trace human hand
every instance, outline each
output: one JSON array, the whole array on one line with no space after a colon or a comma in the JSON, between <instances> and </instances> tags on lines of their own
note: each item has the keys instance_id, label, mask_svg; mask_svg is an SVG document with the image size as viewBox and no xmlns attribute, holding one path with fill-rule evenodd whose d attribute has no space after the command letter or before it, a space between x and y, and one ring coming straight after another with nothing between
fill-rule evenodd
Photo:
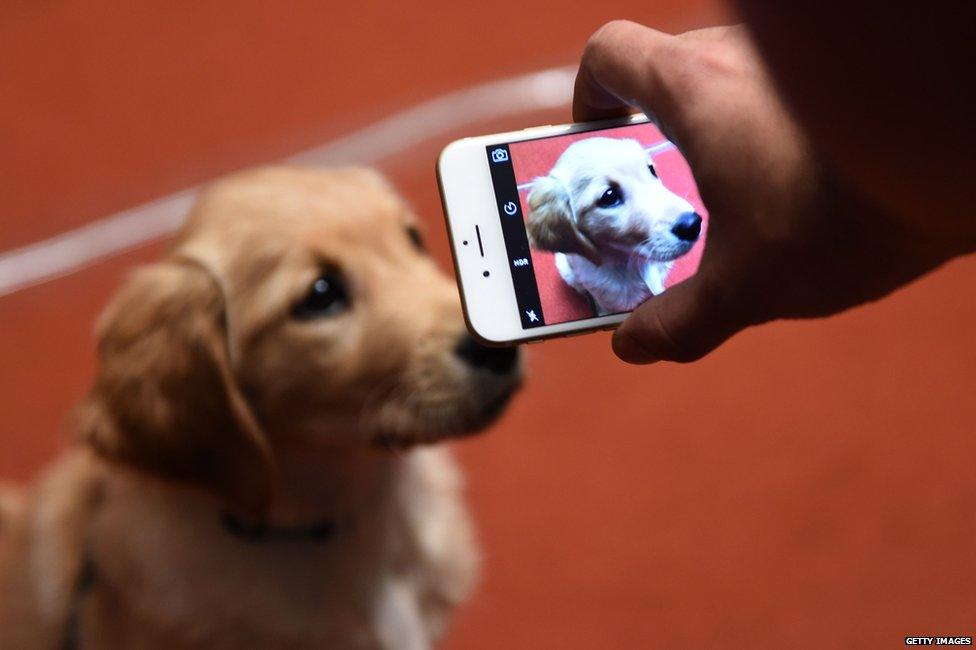
<instances>
[{"instance_id":1,"label":"human hand","mask_svg":"<svg viewBox=\"0 0 976 650\"><path fill-rule=\"evenodd\" d=\"M574 120L587 121L622 115L635 107L645 112L678 147L690 165L710 216L705 252L697 274L639 306L617 330L612 343L619 358L637 364L660 360L689 361L700 358L745 327L780 318L803 318L827 315L881 297L938 265L956 253L908 223L888 217L833 178L820 164L812 146L781 102L744 28L736 27L709 28L674 36L621 20L599 29L586 46L575 85Z\"/></svg>"}]
</instances>

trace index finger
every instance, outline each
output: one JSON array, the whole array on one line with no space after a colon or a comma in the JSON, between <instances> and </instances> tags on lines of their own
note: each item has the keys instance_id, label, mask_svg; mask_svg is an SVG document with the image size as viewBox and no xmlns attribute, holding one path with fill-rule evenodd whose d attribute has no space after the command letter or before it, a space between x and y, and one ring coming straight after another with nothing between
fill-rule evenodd
<instances>
[{"instance_id":1,"label":"index finger","mask_svg":"<svg viewBox=\"0 0 976 650\"><path fill-rule=\"evenodd\" d=\"M640 109L653 120L668 122L672 112L672 100L663 72L681 43L675 37L629 21L618 20L604 25L589 39L583 53L575 83L573 107L573 121L589 121L621 116L634 112L634 108Z\"/></svg>"}]
</instances>

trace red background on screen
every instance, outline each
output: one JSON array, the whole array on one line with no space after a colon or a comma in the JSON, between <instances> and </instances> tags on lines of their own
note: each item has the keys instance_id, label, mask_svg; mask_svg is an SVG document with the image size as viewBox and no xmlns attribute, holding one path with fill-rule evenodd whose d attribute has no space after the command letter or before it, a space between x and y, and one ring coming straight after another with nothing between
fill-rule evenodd
<instances>
[{"instance_id":1,"label":"red background on screen","mask_svg":"<svg viewBox=\"0 0 976 650\"><path fill-rule=\"evenodd\" d=\"M614 137L635 139L646 148L666 140L660 131L651 123L609 129L513 143L509 146L516 182L520 186L548 173L563 152L574 142L591 137ZM701 257L707 232L708 216L687 163L674 147L652 154L659 177L669 190L687 199L703 219L702 235L689 253L677 260L664 284L669 287L687 278L697 270ZM577 320L594 316L587 300L564 281L554 265L554 253L532 249L531 253L545 322L551 324ZM528 214L527 196L531 188L525 186L519 193L523 214Z\"/></svg>"}]
</instances>

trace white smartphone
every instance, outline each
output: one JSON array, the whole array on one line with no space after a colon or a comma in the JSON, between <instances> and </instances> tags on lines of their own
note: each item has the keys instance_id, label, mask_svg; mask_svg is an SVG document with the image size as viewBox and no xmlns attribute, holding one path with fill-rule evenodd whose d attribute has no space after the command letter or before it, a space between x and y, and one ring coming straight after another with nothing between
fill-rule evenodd
<instances>
[{"instance_id":1,"label":"white smartphone","mask_svg":"<svg viewBox=\"0 0 976 650\"><path fill-rule=\"evenodd\" d=\"M645 116L638 115L622 120L541 127L458 140L448 145L438 158L437 173L465 319L472 334L487 345L507 345L616 327L637 305L696 272L707 232L707 216L689 167L679 152Z\"/></svg>"}]
</instances>

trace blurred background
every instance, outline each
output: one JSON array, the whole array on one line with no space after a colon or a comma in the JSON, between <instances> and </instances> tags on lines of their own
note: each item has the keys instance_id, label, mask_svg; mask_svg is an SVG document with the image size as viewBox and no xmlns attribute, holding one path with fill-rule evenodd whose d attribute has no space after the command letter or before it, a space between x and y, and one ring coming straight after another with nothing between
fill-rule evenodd
<instances>
[{"instance_id":1,"label":"blurred background","mask_svg":"<svg viewBox=\"0 0 976 650\"><path fill-rule=\"evenodd\" d=\"M742 334L701 363L630 368L614 359L605 333L530 347L528 386L503 420L486 435L455 445L464 465L485 554L482 584L454 621L447 648L742 648L899 647L906 634L970 635L975 631L976 438L973 434L976 302L971 298L976 262L956 262L879 304L824 321L767 325ZM499 0L491 3L308 2L110 2L106 0L11 0L0 8L0 257L143 203L252 164L273 161L340 138L442 95L472 114L424 120L411 144L356 155L387 172L426 221L430 248L445 270L451 269L432 165L440 148L455 137L569 120L571 76L555 76L541 100L501 96L483 83L575 64L587 36L608 19L627 17L673 32L735 19L716 0L578 3ZM76 249L40 249L78 256L80 267L0 297L0 477L26 483L71 438L65 419L93 377L92 320L128 270L157 256L165 243L148 226L101 258ZM176 224L177 212L151 222ZM40 268L51 259L27 256Z\"/></svg>"}]
</instances>

